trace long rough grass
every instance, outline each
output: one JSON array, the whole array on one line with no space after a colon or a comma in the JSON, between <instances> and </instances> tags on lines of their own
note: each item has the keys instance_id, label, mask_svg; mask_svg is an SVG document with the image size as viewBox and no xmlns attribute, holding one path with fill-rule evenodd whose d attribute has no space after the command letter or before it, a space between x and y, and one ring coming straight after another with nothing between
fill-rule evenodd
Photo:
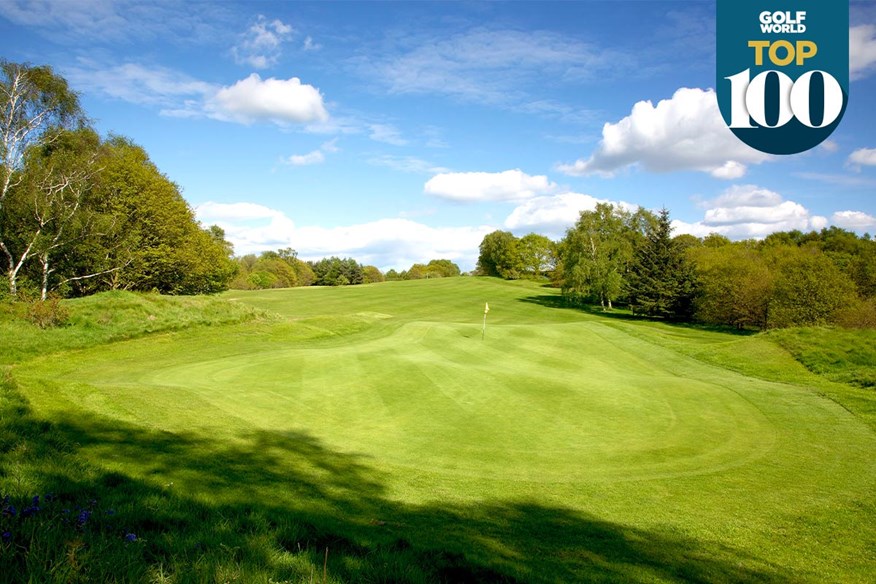
<instances>
[{"instance_id":1,"label":"long rough grass","mask_svg":"<svg viewBox=\"0 0 876 584\"><path fill-rule=\"evenodd\" d=\"M112 333L89 333L87 323L125 297L96 299L93 306L70 306L75 324L53 336L53 346L34 342L8 366L0 409L1 490L18 509L48 492L51 502L25 519L4 515L2 527L15 532L0 550L16 570L3 572L0 581L319 582L462 582L869 581L876 566L876 446L872 391L841 383L806 368L770 335L742 335L565 309L551 289L490 279L459 278L341 288L235 292L224 303L195 299L185 308L188 326L174 326L170 316L157 335L140 329L138 312L116 315ZM64 510L94 510L83 527L63 523ZM482 339L483 304L490 303L486 334Z\"/></svg>"}]
</instances>

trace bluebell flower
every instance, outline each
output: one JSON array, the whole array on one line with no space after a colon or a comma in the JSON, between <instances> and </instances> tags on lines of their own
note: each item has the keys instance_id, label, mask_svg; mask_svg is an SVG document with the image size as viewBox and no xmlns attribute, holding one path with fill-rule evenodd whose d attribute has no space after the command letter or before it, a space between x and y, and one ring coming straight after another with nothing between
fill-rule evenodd
<instances>
[{"instance_id":1,"label":"bluebell flower","mask_svg":"<svg viewBox=\"0 0 876 584\"><path fill-rule=\"evenodd\" d=\"M22 510L22 518L26 518L31 516L35 514L40 511L40 508L36 506L31 506Z\"/></svg>"},{"instance_id":2,"label":"bluebell flower","mask_svg":"<svg viewBox=\"0 0 876 584\"><path fill-rule=\"evenodd\" d=\"M116 512L112 509L108 509L107 511L106 509L106 515L114 515L115 513Z\"/></svg>"},{"instance_id":3,"label":"bluebell flower","mask_svg":"<svg viewBox=\"0 0 876 584\"><path fill-rule=\"evenodd\" d=\"M32 506L34 507L38 507L39 505L40 499L39 495L35 495L32 499Z\"/></svg>"},{"instance_id":4,"label":"bluebell flower","mask_svg":"<svg viewBox=\"0 0 876 584\"><path fill-rule=\"evenodd\" d=\"M4 531L0 537L2 537L2 542L6 543L10 542L12 538L12 533L8 531Z\"/></svg>"},{"instance_id":5,"label":"bluebell flower","mask_svg":"<svg viewBox=\"0 0 876 584\"><path fill-rule=\"evenodd\" d=\"M5 506L2 512L3 514L11 517L15 517L17 515L17 511L14 505L8 504L10 505Z\"/></svg>"},{"instance_id":6,"label":"bluebell flower","mask_svg":"<svg viewBox=\"0 0 876 584\"><path fill-rule=\"evenodd\" d=\"M85 525L85 524L91 516L91 512L87 510L82 510L79 514L77 518L77 525L81 527Z\"/></svg>"},{"instance_id":7,"label":"bluebell flower","mask_svg":"<svg viewBox=\"0 0 876 584\"><path fill-rule=\"evenodd\" d=\"M124 538L126 542L136 542L138 538L137 538L136 534L132 533L127 533Z\"/></svg>"}]
</instances>

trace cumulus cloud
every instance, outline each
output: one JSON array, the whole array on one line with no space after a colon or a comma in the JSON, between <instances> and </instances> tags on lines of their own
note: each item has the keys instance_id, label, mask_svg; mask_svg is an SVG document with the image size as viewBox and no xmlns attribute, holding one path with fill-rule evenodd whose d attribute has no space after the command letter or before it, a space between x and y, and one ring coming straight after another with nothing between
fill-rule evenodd
<instances>
[{"instance_id":1,"label":"cumulus cloud","mask_svg":"<svg viewBox=\"0 0 876 584\"><path fill-rule=\"evenodd\" d=\"M850 50L849 59L849 70L851 80L860 79L869 75L873 70L876 63L876 25L869 24L850 27L849 32L849 46Z\"/></svg>"},{"instance_id":2,"label":"cumulus cloud","mask_svg":"<svg viewBox=\"0 0 876 584\"><path fill-rule=\"evenodd\" d=\"M860 166L876 166L876 149L871 149L864 148L854 151L849 157L848 164L860 170Z\"/></svg>"},{"instance_id":3,"label":"cumulus cloud","mask_svg":"<svg viewBox=\"0 0 876 584\"><path fill-rule=\"evenodd\" d=\"M831 220L833 224L843 228L855 231L863 231L876 229L876 217L868 213L857 211L841 211L833 214Z\"/></svg>"},{"instance_id":4,"label":"cumulus cloud","mask_svg":"<svg viewBox=\"0 0 876 584\"><path fill-rule=\"evenodd\" d=\"M827 218L811 214L804 206L796 202L784 199L779 193L753 185L736 185L727 189L715 199L704 203L705 212L702 221L691 223L675 220L673 224L675 234L688 233L698 236L703 236L714 232L733 238L761 238L773 232L798 229L804 231L821 229L830 223Z\"/></svg>"},{"instance_id":5,"label":"cumulus cloud","mask_svg":"<svg viewBox=\"0 0 876 584\"><path fill-rule=\"evenodd\" d=\"M558 166L559 171L577 176L596 175L611 177L618 171L631 166L640 166L649 171L660 172L691 170L706 172L719 179L737 179L745 175L748 164L758 164L768 159L768 155L751 148L736 138L726 126L718 107L716 93L712 90L681 88L669 100L661 100L655 107L649 100L635 103L630 115L615 123L606 123L603 128L601 141L597 149L588 159Z\"/></svg>"},{"instance_id":6,"label":"cumulus cloud","mask_svg":"<svg viewBox=\"0 0 876 584\"><path fill-rule=\"evenodd\" d=\"M243 254L287 247L293 247L302 259L317 259L328 256L353 257L362 263L375 265L382 269L406 269L416 262L424 262L437 258L451 259L467 270L474 267L478 247L484 236L495 228L486 226L472 227L433 227L404 218L389 218L355 225L334 227L298 226L281 211L250 203L222 203L208 202L196 207L196 216L205 224L217 224L225 230L227 239L233 244L236 253Z\"/></svg>"},{"instance_id":7,"label":"cumulus cloud","mask_svg":"<svg viewBox=\"0 0 876 584\"><path fill-rule=\"evenodd\" d=\"M293 123L324 124L330 121L320 90L293 77L288 79L262 78L256 73L229 86L222 86L201 81L173 69L129 63L119 65L105 66L92 60L82 59L75 66L65 69L64 74L77 90L91 92L145 106L159 107L162 115L176 117L196 118L205 117L225 121L245 124L268 122L284 125Z\"/></svg>"},{"instance_id":8,"label":"cumulus cloud","mask_svg":"<svg viewBox=\"0 0 876 584\"><path fill-rule=\"evenodd\" d=\"M297 78L281 79L269 78L263 80L258 74L254 73L248 77L218 91L207 101L206 108L211 118L247 124L262 121L266 121L280 124L325 121L329 117L319 90L310 85L304 84Z\"/></svg>"},{"instance_id":9,"label":"cumulus cloud","mask_svg":"<svg viewBox=\"0 0 876 584\"><path fill-rule=\"evenodd\" d=\"M292 27L277 19L270 21L260 15L257 20L244 34L237 45L231 48L233 59L239 64L249 65L257 69L263 69L275 65L281 56L281 47L284 42L290 39L294 31Z\"/></svg>"},{"instance_id":10,"label":"cumulus cloud","mask_svg":"<svg viewBox=\"0 0 876 584\"><path fill-rule=\"evenodd\" d=\"M441 173L431 178L424 186L425 193L441 198L461 202L496 201L518 201L552 192L556 187L555 183L550 182L545 175L530 176L518 169L495 173L478 172Z\"/></svg>"},{"instance_id":11,"label":"cumulus cloud","mask_svg":"<svg viewBox=\"0 0 876 584\"><path fill-rule=\"evenodd\" d=\"M529 231L541 233L554 238L562 237L563 233L577 221L582 211L593 211L598 203L611 203L624 209L635 210L637 206L622 202L614 202L589 195L570 192L555 195L536 197L526 201L514 209L504 222L506 228L516 232Z\"/></svg>"}]
</instances>

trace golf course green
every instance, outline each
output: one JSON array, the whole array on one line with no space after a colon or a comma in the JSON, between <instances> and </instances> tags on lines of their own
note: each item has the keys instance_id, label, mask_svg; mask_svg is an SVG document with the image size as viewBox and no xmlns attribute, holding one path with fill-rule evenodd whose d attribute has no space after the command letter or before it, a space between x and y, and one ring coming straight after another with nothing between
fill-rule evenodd
<instances>
[{"instance_id":1,"label":"golf course green","mask_svg":"<svg viewBox=\"0 0 876 584\"><path fill-rule=\"evenodd\" d=\"M260 310L260 318L220 325L184 327L37 357L15 367L15 380L37 418L55 424L82 458L101 470L173 492L202 509L246 504L268 516L293 513L332 535L319 540L334 564L317 566L335 581L416 581L406 566L361 567L369 549L399 549L464 557L466 580L548 582L661 582L684 581L869 582L876 573L876 429L854 404L876 397L811 373L764 334L736 334L562 307L557 291L534 283L463 277L343 287L229 292L225 300ZM292 581L307 581L313 567L296 568L266 558L264 570ZM264 543L294 556L293 544ZM366 551L341 557L331 547ZM391 564L393 555L384 551L378 563Z\"/></svg>"}]
</instances>

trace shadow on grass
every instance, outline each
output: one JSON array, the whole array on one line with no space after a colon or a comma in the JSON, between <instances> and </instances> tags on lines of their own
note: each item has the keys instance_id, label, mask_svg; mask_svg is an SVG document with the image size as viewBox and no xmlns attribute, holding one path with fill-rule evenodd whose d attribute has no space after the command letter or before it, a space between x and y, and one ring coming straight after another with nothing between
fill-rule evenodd
<instances>
[{"instance_id":1,"label":"shadow on grass","mask_svg":"<svg viewBox=\"0 0 876 584\"><path fill-rule=\"evenodd\" d=\"M562 296L555 294L553 295L539 295L521 298L520 302L535 304L547 308L568 310L588 314L602 318L620 321L651 322L658 322L674 327L686 329L725 333L740 336L749 336L762 332L757 329L740 329L726 325L709 325L705 324L674 321L664 319L633 314L625 309L604 310L601 306L587 304L583 305L569 303Z\"/></svg>"},{"instance_id":2,"label":"shadow on grass","mask_svg":"<svg viewBox=\"0 0 876 584\"><path fill-rule=\"evenodd\" d=\"M651 531L612 523L574 510L523 501L491 502L475 505L404 505L388 498L384 477L361 455L334 451L308 433L255 431L228 442L203 435L156 431L101 417L80 415L51 425L34 419L22 397L7 383L0 404L0 485L11 489L22 472L44 493L52 491L59 506L88 505L98 518L80 528L31 530L39 537L0 545L1 581L146 581L170 574L175 582L250 581L322 581L323 569L329 582L606 582L693 581L706 582L786 581L782 574L762 560L736 550L665 531ZM4 521L23 534L26 521L42 521L36 515L13 524L4 514ZM126 533L136 533L137 542L124 542ZM11 493L21 499L36 493ZM100 461L99 465L82 463L86 459Z\"/></svg>"}]
</instances>

